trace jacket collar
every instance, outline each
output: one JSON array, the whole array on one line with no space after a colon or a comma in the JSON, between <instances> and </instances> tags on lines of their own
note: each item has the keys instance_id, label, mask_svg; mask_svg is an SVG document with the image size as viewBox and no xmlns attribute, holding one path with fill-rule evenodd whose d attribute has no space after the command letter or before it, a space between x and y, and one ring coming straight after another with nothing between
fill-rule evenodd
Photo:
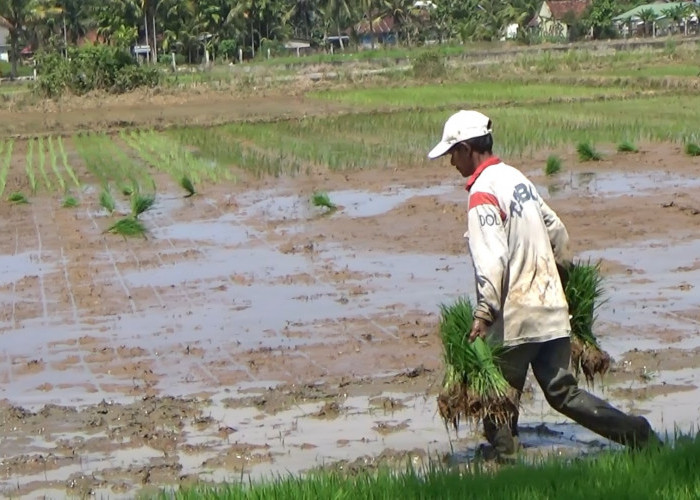
<instances>
[{"instance_id":1,"label":"jacket collar","mask_svg":"<svg viewBox=\"0 0 700 500\"><path fill-rule=\"evenodd\" d=\"M493 156L486 160L477 167L474 172L469 178L466 185L466 190L469 191L477 179L486 168L493 165L501 163L501 161L497 156Z\"/></svg>"}]
</instances>

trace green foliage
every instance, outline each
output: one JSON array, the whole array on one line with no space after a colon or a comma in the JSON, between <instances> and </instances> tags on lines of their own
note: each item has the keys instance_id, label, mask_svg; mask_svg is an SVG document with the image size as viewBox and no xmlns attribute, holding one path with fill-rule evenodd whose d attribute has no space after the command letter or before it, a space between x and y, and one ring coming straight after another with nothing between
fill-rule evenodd
<instances>
[{"instance_id":1,"label":"green foliage","mask_svg":"<svg viewBox=\"0 0 700 500\"><path fill-rule=\"evenodd\" d=\"M636 153L639 151L638 150L637 146L633 143L629 141L624 141L619 144L618 143L617 150L619 152L625 152Z\"/></svg>"},{"instance_id":2,"label":"green foliage","mask_svg":"<svg viewBox=\"0 0 700 500\"><path fill-rule=\"evenodd\" d=\"M698 488L697 470L700 466L700 436L692 435L675 437L673 444L633 453L614 450L568 458L555 454L506 467L481 466L476 461L458 466L432 462L422 467L409 466L399 472L386 467L353 469L351 473L321 471L301 476L285 474L262 481L235 481L218 485L202 484L161 491L159 498L163 500L225 499L230 500L297 499L389 500L394 499L416 500L421 499L468 499L493 500L551 499L589 500L606 498L691 500L697 498Z\"/></svg>"},{"instance_id":3,"label":"green foliage","mask_svg":"<svg viewBox=\"0 0 700 500\"><path fill-rule=\"evenodd\" d=\"M18 204L25 204L29 203L29 202L26 196L21 192L14 192L9 195L8 199L11 203Z\"/></svg>"},{"instance_id":4,"label":"green foliage","mask_svg":"<svg viewBox=\"0 0 700 500\"><path fill-rule=\"evenodd\" d=\"M80 205L77 199L71 196L67 196L64 200L62 204L62 207L67 208L74 208Z\"/></svg>"},{"instance_id":5,"label":"green foliage","mask_svg":"<svg viewBox=\"0 0 700 500\"><path fill-rule=\"evenodd\" d=\"M558 156L554 155L550 155L547 160L545 168L545 173L548 177L557 173L561 170L562 164L561 160Z\"/></svg>"},{"instance_id":6,"label":"green foliage","mask_svg":"<svg viewBox=\"0 0 700 500\"><path fill-rule=\"evenodd\" d=\"M413 63L413 71L414 77L421 79L437 79L445 77L447 73L447 70L444 59L438 52L429 51L421 53L416 57Z\"/></svg>"},{"instance_id":7,"label":"green foliage","mask_svg":"<svg viewBox=\"0 0 700 500\"><path fill-rule=\"evenodd\" d=\"M337 206L331 201L329 195L325 192L321 191L317 191L312 194L311 200L312 204L317 207L324 207L330 209L331 211L337 209Z\"/></svg>"},{"instance_id":8,"label":"green foliage","mask_svg":"<svg viewBox=\"0 0 700 500\"><path fill-rule=\"evenodd\" d=\"M160 73L158 68L148 65L138 65L132 56L126 50L104 45L95 45L69 49L69 59L56 52L42 52L37 56L39 72L37 88L42 96L53 98L61 95L67 91L79 96L95 90L102 90L114 93L122 93L144 86L154 87L160 82Z\"/></svg>"},{"instance_id":9,"label":"green foliage","mask_svg":"<svg viewBox=\"0 0 700 500\"><path fill-rule=\"evenodd\" d=\"M685 152L687 155L694 156L700 156L700 147L698 144L692 143L687 143L685 146Z\"/></svg>"},{"instance_id":10,"label":"green foliage","mask_svg":"<svg viewBox=\"0 0 700 500\"><path fill-rule=\"evenodd\" d=\"M114 199L111 194L108 188L106 186L101 193L99 199L100 205L104 208L110 213L114 212L116 207Z\"/></svg>"},{"instance_id":11,"label":"green foliage","mask_svg":"<svg viewBox=\"0 0 700 500\"><path fill-rule=\"evenodd\" d=\"M586 141L580 142L577 146L577 152L580 160L585 162L586 161L598 161L602 160L602 155L592 146L590 142Z\"/></svg>"},{"instance_id":12,"label":"green foliage","mask_svg":"<svg viewBox=\"0 0 700 500\"><path fill-rule=\"evenodd\" d=\"M133 217L128 217L119 220L107 229L107 232L114 234L118 234L125 237L145 236L146 229L142 222Z\"/></svg>"}]
</instances>

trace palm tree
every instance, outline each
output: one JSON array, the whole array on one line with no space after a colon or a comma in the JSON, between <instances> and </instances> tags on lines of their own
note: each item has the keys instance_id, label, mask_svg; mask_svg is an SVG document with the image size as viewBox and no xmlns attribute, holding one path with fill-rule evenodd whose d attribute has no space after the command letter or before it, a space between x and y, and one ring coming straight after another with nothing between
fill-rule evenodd
<instances>
[{"instance_id":1,"label":"palm tree","mask_svg":"<svg viewBox=\"0 0 700 500\"><path fill-rule=\"evenodd\" d=\"M638 12L638 17L643 23L645 36L648 36L649 32L649 27L651 27L653 35L653 26L657 18L657 16L653 9L647 8Z\"/></svg>"},{"instance_id":2,"label":"palm tree","mask_svg":"<svg viewBox=\"0 0 700 500\"><path fill-rule=\"evenodd\" d=\"M325 15L330 19L331 19L337 29L337 33L341 50L344 50L344 46L342 38L341 24L351 17L351 9L348 0L326 0L324 11Z\"/></svg>"},{"instance_id":3,"label":"palm tree","mask_svg":"<svg viewBox=\"0 0 700 500\"><path fill-rule=\"evenodd\" d=\"M27 27L33 16L34 0L0 0L0 25L4 26L9 32L10 48L11 78L14 79L17 75L17 69L20 53L20 44L26 41Z\"/></svg>"},{"instance_id":4,"label":"palm tree","mask_svg":"<svg viewBox=\"0 0 700 500\"><path fill-rule=\"evenodd\" d=\"M687 3L681 3L669 8L663 10L662 13L669 18L673 20L673 31L675 32L682 22L684 25L685 33L687 36L687 28L688 18L690 17L692 9L691 5Z\"/></svg>"}]
</instances>

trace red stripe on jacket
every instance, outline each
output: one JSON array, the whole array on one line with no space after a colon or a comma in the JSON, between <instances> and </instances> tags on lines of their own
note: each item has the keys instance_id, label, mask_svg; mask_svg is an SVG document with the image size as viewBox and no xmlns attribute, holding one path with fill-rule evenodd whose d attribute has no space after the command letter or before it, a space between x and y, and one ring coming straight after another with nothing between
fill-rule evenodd
<instances>
[{"instance_id":1,"label":"red stripe on jacket","mask_svg":"<svg viewBox=\"0 0 700 500\"><path fill-rule=\"evenodd\" d=\"M469 200L469 210L475 207L482 205L492 205L499 209L500 215L503 222L506 218L505 212L501 209L497 199L494 195L490 193L480 192L470 193Z\"/></svg>"}]
</instances>

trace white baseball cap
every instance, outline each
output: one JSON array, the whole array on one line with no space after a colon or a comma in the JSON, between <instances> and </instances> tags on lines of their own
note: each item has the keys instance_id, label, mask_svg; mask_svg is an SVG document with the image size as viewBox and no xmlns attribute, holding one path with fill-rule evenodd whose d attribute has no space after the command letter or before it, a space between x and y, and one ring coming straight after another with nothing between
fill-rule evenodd
<instances>
[{"instance_id":1,"label":"white baseball cap","mask_svg":"<svg viewBox=\"0 0 700 500\"><path fill-rule=\"evenodd\" d=\"M471 110L461 110L449 117L445 123L443 132L442 139L428 154L429 159L434 159L444 155L456 144L470 139L483 136L493 132L489 126L491 121L488 117L479 112Z\"/></svg>"}]
</instances>

